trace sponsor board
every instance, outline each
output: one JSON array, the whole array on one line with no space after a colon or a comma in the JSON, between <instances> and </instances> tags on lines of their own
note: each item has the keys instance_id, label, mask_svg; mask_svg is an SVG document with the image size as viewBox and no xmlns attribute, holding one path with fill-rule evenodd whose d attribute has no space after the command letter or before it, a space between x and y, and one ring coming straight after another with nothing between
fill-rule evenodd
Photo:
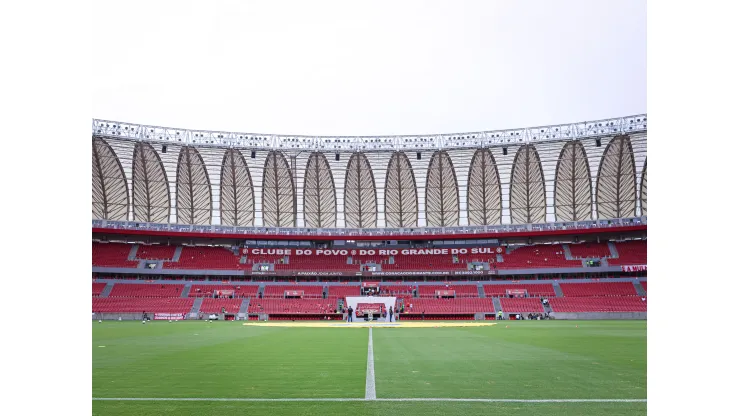
<instances>
[{"instance_id":1,"label":"sponsor board","mask_svg":"<svg viewBox=\"0 0 740 416\"><path fill-rule=\"evenodd\" d=\"M154 313L154 320L182 320L185 318L185 314L177 313Z\"/></svg>"}]
</instances>

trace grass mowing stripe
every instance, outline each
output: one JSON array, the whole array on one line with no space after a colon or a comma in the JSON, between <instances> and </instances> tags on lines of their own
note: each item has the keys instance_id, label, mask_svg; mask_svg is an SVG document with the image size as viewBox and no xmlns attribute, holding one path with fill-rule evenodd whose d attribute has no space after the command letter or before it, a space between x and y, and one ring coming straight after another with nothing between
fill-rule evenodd
<instances>
[{"instance_id":1,"label":"grass mowing stripe","mask_svg":"<svg viewBox=\"0 0 740 416\"><path fill-rule=\"evenodd\" d=\"M375 398L374 400L386 402L471 402L494 403L646 403L648 399L497 399L475 398ZM94 401L188 401L221 402L343 402L364 401L368 399L360 398L93 398Z\"/></svg>"},{"instance_id":2,"label":"grass mowing stripe","mask_svg":"<svg viewBox=\"0 0 740 416\"><path fill-rule=\"evenodd\" d=\"M375 400L376 398L375 378L374 363L373 343L372 332L372 327L369 328L368 348L367 369L366 377L365 400Z\"/></svg>"}]
</instances>

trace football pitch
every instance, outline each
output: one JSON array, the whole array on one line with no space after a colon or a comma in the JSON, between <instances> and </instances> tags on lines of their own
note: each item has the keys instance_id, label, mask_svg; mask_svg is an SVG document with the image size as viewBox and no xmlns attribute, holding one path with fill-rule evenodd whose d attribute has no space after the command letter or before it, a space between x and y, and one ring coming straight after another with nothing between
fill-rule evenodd
<instances>
[{"instance_id":1,"label":"football pitch","mask_svg":"<svg viewBox=\"0 0 740 416\"><path fill-rule=\"evenodd\" d=\"M401 328L262 327L235 322L93 322L93 377L92 406L94 415L351 415L427 415L646 415L647 375L647 322L641 321L499 321L497 325L479 327Z\"/></svg>"}]
</instances>

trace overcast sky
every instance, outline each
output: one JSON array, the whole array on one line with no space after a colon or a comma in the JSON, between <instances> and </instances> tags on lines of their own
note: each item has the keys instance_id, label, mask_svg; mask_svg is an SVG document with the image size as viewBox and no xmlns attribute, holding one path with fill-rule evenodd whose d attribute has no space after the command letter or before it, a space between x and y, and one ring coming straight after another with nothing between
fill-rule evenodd
<instances>
[{"instance_id":1,"label":"overcast sky","mask_svg":"<svg viewBox=\"0 0 740 416\"><path fill-rule=\"evenodd\" d=\"M380 135L466 132L556 124L646 113L646 0L365 1L127 0L93 2L92 51L94 63L92 117L97 118L174 127L259 133L323 135Z\"/></svg>"}]
</instances>

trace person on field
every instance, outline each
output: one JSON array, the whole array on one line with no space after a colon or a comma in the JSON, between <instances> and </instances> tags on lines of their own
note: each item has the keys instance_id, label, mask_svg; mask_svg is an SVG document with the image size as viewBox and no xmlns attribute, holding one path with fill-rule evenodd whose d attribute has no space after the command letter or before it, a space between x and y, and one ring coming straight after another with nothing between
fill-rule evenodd
<instances>
[{"instance_id":1,"label":"person on field","mask_svg":"<svg viewBox=\"0 0 740 416\"><path fill-rule=\"evenodd\" d=\"M353 312L354 312L352 307L350 306L348 310L348 322L353 322Z\"/></svg>"},{"instance_id":2,"label":"person on field","mask_svg":"<svg viewBox=\"0 0 740 416\"><path fill-rule=\"evenodd\" d=\"M389 322L393 322L393 308L392 305L389 309Z\"/></svg>"}]
</instances>

